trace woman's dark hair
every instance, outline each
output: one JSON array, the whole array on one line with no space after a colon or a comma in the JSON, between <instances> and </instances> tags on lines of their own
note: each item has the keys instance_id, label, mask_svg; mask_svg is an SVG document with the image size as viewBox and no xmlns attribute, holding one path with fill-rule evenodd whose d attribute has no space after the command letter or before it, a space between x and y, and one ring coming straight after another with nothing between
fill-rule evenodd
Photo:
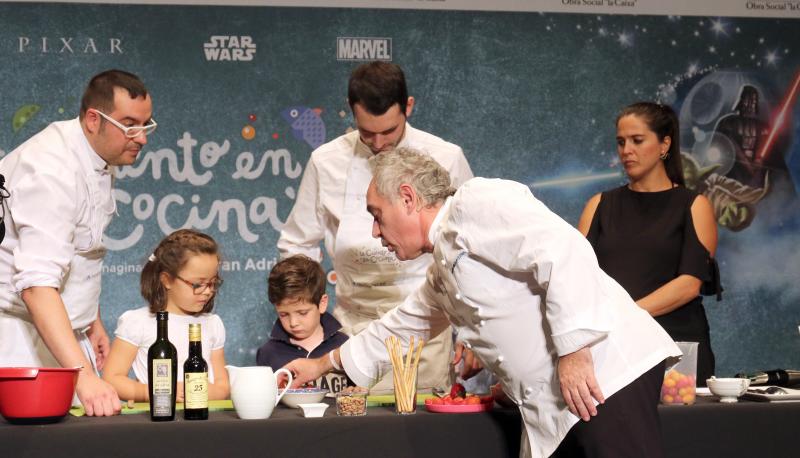
<instances>
[{"instance_id":1,"label":"woman's dark hair","mask_svg":"<svg viewBox=\"0 0 800 458\"><path fill-rule=\"evenodd\" d=\"M114 88L120 88L127 91L131 99L135 99L139 97L146 97L148 92L142 81L134 74L120 70L114 70L105 71L96 75L91 79L86 88L82 97L79 118L83 119L88 109L93 108L100 110L107 114L113 112L115 108L114 103Z\"/></svg>"},{"instance_id":2,"label":"woman's dark hair","mask_svg":"<svg viewBox=\"0 0 800 458\"><path fill-rule=\"evenodd\" d=\"M408 94L404 73L398 65L392 63L379 61L359 65L352 73L348 85L348 102L352 110L356 103L360 103L368 113L377 116L386 113L394 104L398 104L402 114L405 115L407 106Z\"/></svg>"},{"instance_id":3,"label":"woman's dark hair","mask_svg":"<svg viewBox=\"0 0 800 458\"><path fill-rule=\"evenodd\" d=\"M663 160L667 175L674 184L685 186L680 150L679 123L677 115L670 106L650 102L638 102L624 108L616 118L616 125L621 118L630 115L636 116L644 121L650 130L656 134L659 140L663 142L666 137L670 138L670 146L666 156Z\"/></svg>"},{"instance_id":4,"label":"woman's dark hair","mask_svg":"<svg viewBox=\"0 0 800 458\"><path fill-rule=\"evenodd\" d=\"M218 246L214 239L207 235L191 229L180 229L170 234L161 241L145 264L140 276L140 293L147 302L152 313L165 310L167 302L167 291L161 281L161 272L166 273L175 278L188 261L191 256L202 254L219 256ZM214 294L199 313L210 313L213 309L215 296Z\"/></svg>"}]
</instances>

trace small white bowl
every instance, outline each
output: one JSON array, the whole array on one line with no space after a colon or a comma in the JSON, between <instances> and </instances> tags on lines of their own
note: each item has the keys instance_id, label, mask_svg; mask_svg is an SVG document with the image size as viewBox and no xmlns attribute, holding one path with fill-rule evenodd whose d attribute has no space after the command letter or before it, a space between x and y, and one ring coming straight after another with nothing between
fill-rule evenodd
<instances>
[{"instance_id":1,"label":"small white bowl","mask_svg":"<svg viewBox=\"0 0 800 458\"><path fill-rule=\"evenodd\" d=\"M328 391L327 389L315 388L300 388L296 389L287 389L280 401L285 405L291 408L298 408L300 404L306 404L317 403L323 400Z\"/></svg>"},{"instance_id":2,"label":"small white bowl","mask_svg":"<svg viewBox=\"0 0 800 458\"><path fill-rule=\"evenodd\" d=\"M738 397L745 393L749 386L750 380L745 378L717 378L712 376L711 378L707 379L707 385L712 394L720 397L720 402L727 403L733 403L738 402Z\"/></svg>"},{"instance_id":3,"label":"small white bowl","mask_svg":"<svg viewBox=\"0 0 800 458\"><path fill-rule=\"evenodd\" d=\"M325 403L302 403L298 405L302 410L305 417L322 417L325 411L329 406Z\"/></svg>"}]
</instances>

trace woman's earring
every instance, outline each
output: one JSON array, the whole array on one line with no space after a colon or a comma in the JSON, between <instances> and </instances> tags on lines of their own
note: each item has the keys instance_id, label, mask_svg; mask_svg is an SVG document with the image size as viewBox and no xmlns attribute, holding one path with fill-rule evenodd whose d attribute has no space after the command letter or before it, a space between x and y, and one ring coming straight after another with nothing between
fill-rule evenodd
<instances>
[{"instance_id":1,"label":"woman's earring","mask_svg":"<svg viewBox=\"0 0 800 458\"><path fill-rule=\"evenodd\" d=\"M669 156L669 154L665 149L659 156L661 160L666 160Z\"/></svg>"}]
</instances>

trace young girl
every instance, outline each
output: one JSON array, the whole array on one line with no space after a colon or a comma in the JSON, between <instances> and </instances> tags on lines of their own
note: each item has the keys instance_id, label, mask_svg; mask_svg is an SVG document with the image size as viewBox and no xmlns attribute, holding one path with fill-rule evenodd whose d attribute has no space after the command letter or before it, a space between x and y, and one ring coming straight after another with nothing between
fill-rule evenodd
<instances>
[{"instance_id":1,"label":"young girl","mask_svg":"<svg viewBox=\"0 0 800 458\"><path fill-rule=\"evenodd\" d=\"M168 337L178 351L178 381L177 396L180 403L183 399L183 362L188 358L188 324L201 323L201 329L203 357L209 364L209 399L227 399L229 395L229 382L225 364L224 351L225 331L222 321L217 315L210 313L213 308L215 295L222 283L217 271L220 262L217 243L209 236L193 230L183 229L174 232L162 240L143 268L140 281L141 294L150 306L124 312L119 319L114 341L103 371L103 378L114 386L122 400L149 401L148 388L147 353L156 338L157 329L155 311L169 311ZM132 367L137 380L131 379L127 376Z\"/></svg>"}]
</instances>

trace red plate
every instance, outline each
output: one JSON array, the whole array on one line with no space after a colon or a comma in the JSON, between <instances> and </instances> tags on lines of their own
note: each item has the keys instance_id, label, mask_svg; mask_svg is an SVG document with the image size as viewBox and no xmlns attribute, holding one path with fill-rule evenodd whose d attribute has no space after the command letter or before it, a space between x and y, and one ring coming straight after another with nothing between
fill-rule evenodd
<instances>
[{"instance_id":1,"label":"red plate","mask_svg":"<svg viewBox=\"0 0 800 458\"><path fill-rule=\"evenodd\" d=\"M493 399L492 401L480 404L444 405L426 404L425 406L428 411L438 413L471 413L488 411L492 409L494 405Z\"/></svg>"}]
</instances>

